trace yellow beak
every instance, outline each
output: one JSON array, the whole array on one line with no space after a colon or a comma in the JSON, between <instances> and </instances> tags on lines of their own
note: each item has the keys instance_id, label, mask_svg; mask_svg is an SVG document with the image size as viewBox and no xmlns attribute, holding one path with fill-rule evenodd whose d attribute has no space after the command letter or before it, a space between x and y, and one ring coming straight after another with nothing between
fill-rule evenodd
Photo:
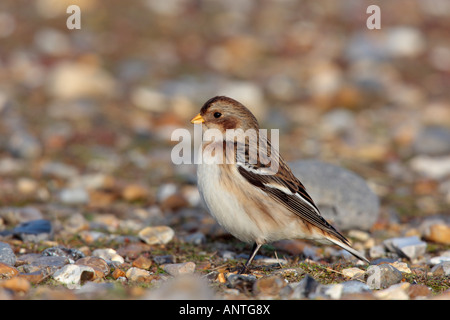
<instances>
[{"instance_id":1,"label":"yellow beak","mask_svg":"<svg viewBox=\"0 0 450 320\"><path fill-rule=\"evenodd\" d=\"M196 115L191 121L191 123L196 124L204 123L205 122L204 118L200 115L200 113Z\"/></svg>"}]
</instances>

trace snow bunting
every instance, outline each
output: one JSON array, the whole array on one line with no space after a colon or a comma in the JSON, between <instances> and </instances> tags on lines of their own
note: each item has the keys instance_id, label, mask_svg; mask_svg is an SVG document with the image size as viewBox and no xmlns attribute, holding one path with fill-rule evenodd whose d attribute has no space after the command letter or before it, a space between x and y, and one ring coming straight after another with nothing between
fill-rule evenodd
<instances>
[{"instance_id":1,"label":"snow bunting","mask_svg":"<svg viewBox=\"0 0 450 320\"><path fill-rule=\"evenodd\" d=\"M276 150L270 149L268 153L258 152L263 142L271 147L271 141L260 134L258 121L248 109L236 100L223 96L217 96L207 101L201 109L199 114L190 121L195 124L202 124L203 134L202 153L203 159L197 166L198 189L209 211L221 226L241 241L253 244L253 249L241 272L246 271L260 248L263 244L285 239L305 239L328 244L334 244L344 249L365 262L370 263L362 254L351 247L349 241L321 216L318 208L307 192L303 184L295 177L286 163ZM210 129L215 131L214 139L205 140L205 135ZM275 166L276 170L269 170ZM229 134L230 129L234 134ZM212 162L210 158L216 158Z\"/></svg>"}]
</instances>

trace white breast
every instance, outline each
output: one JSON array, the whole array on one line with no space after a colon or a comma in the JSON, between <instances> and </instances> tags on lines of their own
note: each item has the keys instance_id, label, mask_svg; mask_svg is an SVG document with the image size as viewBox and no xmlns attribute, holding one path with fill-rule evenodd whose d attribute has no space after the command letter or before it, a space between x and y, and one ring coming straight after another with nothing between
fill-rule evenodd
<instances>
[{"instance_id":1,"label":"white breast","mask_svg":"<svg viewBox=\"0 0 450 320\"><path fill-rule=\"evenodd\" d=\"M216 164L199 164L197 167L198 188L201 195L211 214L221 226L237 238L245 242L254 242L261 236L261 232L256 225L250 218L240 204L237 198L231 193L225 190L220 181L220 166Z\"/></svg>"}]
</instances>

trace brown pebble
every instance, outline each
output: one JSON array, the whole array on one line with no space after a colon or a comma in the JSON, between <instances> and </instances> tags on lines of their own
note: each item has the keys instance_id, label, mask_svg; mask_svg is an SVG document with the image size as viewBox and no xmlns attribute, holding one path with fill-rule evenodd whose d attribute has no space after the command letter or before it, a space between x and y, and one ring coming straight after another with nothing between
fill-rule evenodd
<instances>
[{"instance_id":1,"label":"brown pebble","mask_svg":"<svg viewBox=\"0 0 450 320\"><path fill-rule=\"evenodd\" d=\"M0 281L0 288L3 288L11 290L17 292L28 292L31 287L31 286L30 282L26 279L21 277L13 277L13 278L5 280Z\"/></svg>"},{"instance_id":2,"label":"brown pebble","mask_svg":"<svg viewBox=\"0 0 450 320\"><path fill-rule=\"evenodd\" d=\"M143 256L140 256L132 262L132 266L135 267L143 269L148 269L151 267L152 263L153 262L149 259Z\"/></svg>"},{"instance_id":3,"label":"brown pebble","mask_svg":"<svg viewBox=\"0 0 450 320\"><path fill-rule=\"evenodd\" d=\"M427 297L431 295L431 291L426 285L418 284L413 284L415 285L411 285L407 290L407 293L410 298L413 299L417 298L418 297Z\"/></svg>"},{"instance_id":4,"label":"brown pebble","mask_svg":"<svg viewBox=\"0 0 450 320\"><path fill-rule=\"evenodd\" d=\"M17 269L9 265L0 262L0 278L11 278L17 275L19 272Z\"/></svg>"},{"instance_id":5,"label":"brown pebble","mask_svg":"<svg viewBox=\"0 0 450 320\"><path fill-rule=\"evenodd\" d=\"M104 259L97 257L93 256L89 256L89 257L82 258L77 260L75 264L78 265L83 265L88 266L94 269L95 273L95 275L94 279L102 278L108 275L110 271L109 267L107 263Z\"/></svg>"},{"instance_id":6,"label":"brown pebble","mask_svg":"<svg viewBox=\"0 0 450 320\"><path fill-rule=\"evenodd\" d=\"M114 270L112 274L113 278L116 280L121 277L125 277L126 275L124 271L120 269L118 269L118 268Z\"/></svg>"}]
</instances>

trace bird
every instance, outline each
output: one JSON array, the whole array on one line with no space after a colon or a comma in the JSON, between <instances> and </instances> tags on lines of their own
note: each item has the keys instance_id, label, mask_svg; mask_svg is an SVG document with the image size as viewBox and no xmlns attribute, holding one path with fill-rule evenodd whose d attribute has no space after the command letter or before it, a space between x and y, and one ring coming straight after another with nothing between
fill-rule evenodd
<instances>
[{"instance_id":1,"label":"bird","mask_svg":"<svg viewBox=\"0 0 450 320\"><path fill-rule=\"evenodd\" d=\"M204 103L199 112L191 121L194 125L202 124L203 141L200 147L203 158L197 162L197 186L201 197L210 213L221 226L239 240L253 245L251 253L239 273L246 273L261 246L275 241L291 239L303 239L321 243L339 246L366 263L370 263L366 257L352 247L349 241L326 220L322 216L317 206L302 183L292 172L288 165L276 149L272 148L270 139L262 135L258 121L249 109L236 100L226 96L215 96ZM264 143L270 147L270 152L255 152ZM206 140L205 136L210 132L214 132ZM235 135L228 134L231 129ZM268 157L272 163L268 164ZM276 169L271 171L272 166Z\"/></svg>"}]
</instances>

